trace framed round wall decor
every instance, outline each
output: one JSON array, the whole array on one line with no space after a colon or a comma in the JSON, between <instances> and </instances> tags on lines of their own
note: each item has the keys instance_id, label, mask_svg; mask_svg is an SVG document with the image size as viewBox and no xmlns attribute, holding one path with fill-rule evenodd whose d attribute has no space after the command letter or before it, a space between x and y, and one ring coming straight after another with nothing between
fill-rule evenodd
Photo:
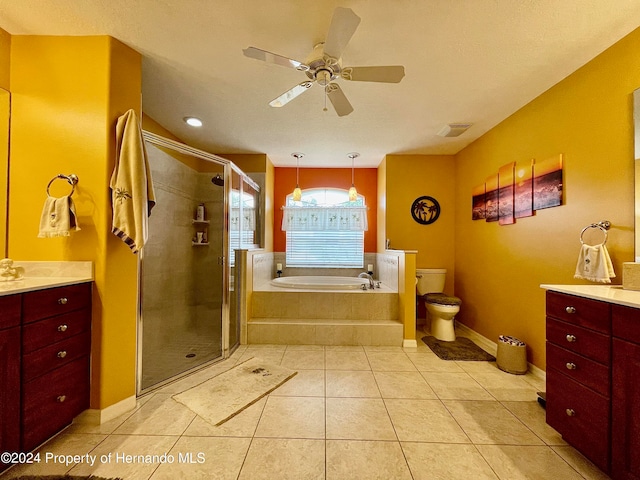
<instances>
[{"instance_id":1,"label":"framed round wall decor","mask_svg":"<svg viewBox=\"0 0 640 480\"><path fill-rule=\"evenodd\" d=\"M421 196L414 201L411 207L411 214L413 219L418 223L424 225L432 224L438 219L441 210L438 201L434 198L430 196Z\"/></svg>"}]
</instances>

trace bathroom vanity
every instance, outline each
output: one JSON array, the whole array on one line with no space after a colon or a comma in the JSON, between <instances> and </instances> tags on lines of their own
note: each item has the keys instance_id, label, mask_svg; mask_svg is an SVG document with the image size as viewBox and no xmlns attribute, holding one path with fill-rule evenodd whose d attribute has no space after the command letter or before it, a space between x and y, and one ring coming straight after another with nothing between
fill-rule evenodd
<instances>
[{"instance_id":1,"label":"bathroom vanity","mask_svg":"<svg viewBox=\"0 0 640 480\"><path fill-rule=\"evenodd\" d=\"M546 411L547 423L561 433L563 438L614 479L640 479L640 362L640 292L623 290L621 286L571 285L541 285L546 291L547 373Z\"/></svg>"},{"instance_id":2,"label":"bathroom vanity","mask_svg":"<svg viewBox=\"0 0 640 480\"><path fill-rule=\"evenodd\" d=\"M89 407L91 332L91 308L92 274L81 274L56 277L25 278L20 281L0 283L0 390L0 452L28 452L70 424L74 417ZM0 463L0 472L8 467L6 463Z\"/></svg>"}]
</instances>

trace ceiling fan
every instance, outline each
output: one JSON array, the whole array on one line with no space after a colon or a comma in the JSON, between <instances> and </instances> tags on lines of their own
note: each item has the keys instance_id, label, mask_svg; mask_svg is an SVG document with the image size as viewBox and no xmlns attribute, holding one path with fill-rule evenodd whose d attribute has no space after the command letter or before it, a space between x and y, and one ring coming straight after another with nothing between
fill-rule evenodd
<instances>
[{"instance_id":1,"label":"ceiling fan","mask_svg":"<svg viewBox=\"0 0 640 480\"><path fill-rule=\"evenodd\" d=\"M245 56L265 62L298 70L304 72L308 79L290 89L269 103L273 107L282 107L312 87L315 82L323 87L338 116L347 116L353 111L353 107L338 84L333 82L339 78L349 81L361 81L391 83L399 83L405 75L403 66L375 66L343 67L341 55L362 20L349 8L337 7L334 12L325 41L316 45L304 63L296 60L253 47L249 47L243 50Z\"/></svg>"}]
</instances>

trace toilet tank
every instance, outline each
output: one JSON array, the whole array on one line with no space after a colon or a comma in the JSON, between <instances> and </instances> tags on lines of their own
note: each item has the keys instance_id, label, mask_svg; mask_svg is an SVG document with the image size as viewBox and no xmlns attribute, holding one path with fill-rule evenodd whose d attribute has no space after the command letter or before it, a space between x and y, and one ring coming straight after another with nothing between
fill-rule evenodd
<instances>
[{"instance_id":1,"label":"toilet tank","mask_svg":"<svg viewBox=\"0 0 640 480\"><path fill-rule=\"evenodd\" d=\"M423 295L429 293L443 293L447 269L416 269L417 284L418 294Z\"/></svg>"}]
</instances>

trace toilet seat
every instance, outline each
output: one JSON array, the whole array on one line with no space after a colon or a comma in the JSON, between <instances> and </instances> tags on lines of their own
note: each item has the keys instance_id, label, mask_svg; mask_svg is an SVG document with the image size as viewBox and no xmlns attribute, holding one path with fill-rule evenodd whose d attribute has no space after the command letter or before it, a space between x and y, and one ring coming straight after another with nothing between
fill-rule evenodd
<instances>
[{"instance_id":1,"label":"toilet seat","mask_svg":"<svg viewBox=\"0 0 640 480\"><path fill-rule=\"evenodd\" d=\"M462 302L460 298L454 296L450 296L443 293L428 293L423 296L425 303L435 305L460 306Z\"/></svg>"}]
</instances>

